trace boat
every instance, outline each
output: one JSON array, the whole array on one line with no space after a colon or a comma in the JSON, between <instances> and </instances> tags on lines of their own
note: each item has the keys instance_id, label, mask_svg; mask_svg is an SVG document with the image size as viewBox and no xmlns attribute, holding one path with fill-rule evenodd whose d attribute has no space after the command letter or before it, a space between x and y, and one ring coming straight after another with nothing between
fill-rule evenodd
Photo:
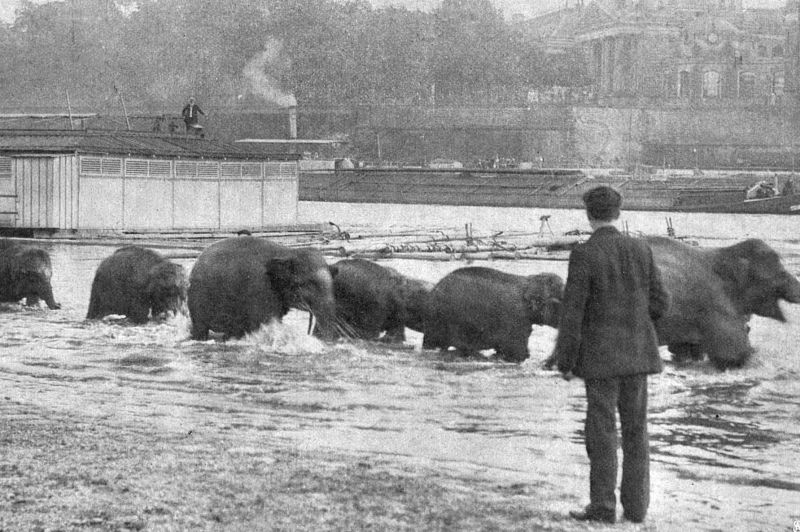
<instances>
[{"instance_id":1,"label":"boat","mask_svg":"<svg viewBox=\"0 0 800 532\"><path fill-rule=\"evenodd\" d=\"M634 175L621 172L599 172L566 168L532 169L437 169L418 167L318 168L304 167L301 160L298 198L303 201L420 204L519 207L558 209L583 209L582 195L588 190L599 185L610 185L622 193L626 210L724 213L773 214L789 215L800 214L800 194L777 195L765 198L748 199L747 192L760 177L745 173L716 174L712 177L692 174L664 175Z\"/></svg>"},{"instance_id":2,"label":"boat","mask_svg":"<svg viewBox=\"0 0 800 532\"><path fill-rule=\"evenodd\" d=\"M678 206L674 210L682 212L732 213L757 214L800 214L800 194L790 194L788 195L778 195L764 198L742 199L730 201L718 201L710 203L694 205L690 203Z\"/></svg>"}]
</instances>

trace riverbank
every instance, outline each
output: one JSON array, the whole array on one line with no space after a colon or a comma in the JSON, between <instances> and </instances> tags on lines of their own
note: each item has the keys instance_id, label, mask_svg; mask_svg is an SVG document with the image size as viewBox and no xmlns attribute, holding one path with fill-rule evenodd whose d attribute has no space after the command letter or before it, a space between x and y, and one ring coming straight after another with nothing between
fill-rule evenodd
<instances>
[{"instance_id":1,"label":"riverbank","mask_svg":"<svg viewBox=\"0 0 800 532\"><path fill-rule=\"evenodd\" d=\"M179 426L161 423L144 412L98 416L71 410L39 408L19 395L20 389L4 375L4 393L0 407L3 452L0 461L2 496L0 503L0 530L258 530L575 530L575 525L563 513L552 510L559 502L551 489L536 483L499 483L421 465L411 466L379 455L300 450L240 427Z\"/></svg>"}]
</instances>

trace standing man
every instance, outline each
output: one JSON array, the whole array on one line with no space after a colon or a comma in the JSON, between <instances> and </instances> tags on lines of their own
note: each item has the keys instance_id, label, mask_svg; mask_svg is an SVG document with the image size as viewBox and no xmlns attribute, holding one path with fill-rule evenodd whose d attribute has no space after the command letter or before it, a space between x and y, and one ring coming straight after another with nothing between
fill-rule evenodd
<instances>
[{"instance_id":1,"label":"standing man","mask_svg":"<svg viewBox=\"0 0 800 532\"><path fill-rule=\"evenodd\" d=\"M616 520L617 441L616 411L619 411L622 436L623 463L620 496L626 520L638 523L644 521L649 504L649 441L647 429L647 375L662 371L654 322L667 311L668 299L650 249L646 242L621 234L614 225L619 216L622 199L618 192L606 185L589 190L583 197L593 234L586 242L573 250L570 256L557 340L553 356L565 380L577 376L585 380L587 407L585 426L585 442L590 464L590 504L583 510L569 513L576 520L612 523Z\"/></svg>"},{"instance_id":2,"label":"standing man","mask_svg":"<svg viewBox=\"0 0 800 532\"><path fill-rule=\"evenodd\" d=\"M190 131L196 134L201 134L202 128L199 124L199 115L205 115L205 113L196 105L194 97L190 97L187 104L184 107L182 111L182 116L185 123L187 135Z\"/></svg>"}]
</instances>

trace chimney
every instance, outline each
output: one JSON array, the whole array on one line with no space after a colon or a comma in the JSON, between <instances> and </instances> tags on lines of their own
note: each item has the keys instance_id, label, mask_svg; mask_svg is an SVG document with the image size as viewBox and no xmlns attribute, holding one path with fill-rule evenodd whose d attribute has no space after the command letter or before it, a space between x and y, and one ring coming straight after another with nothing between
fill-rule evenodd
<instances>
[{"instance_id":1,"label":"chimney","mask_svg":"<svg viewBox=\"0 0 800 532\"><path fill-rule=\"evenodd\" d=\"M296 106L290 106L288 109L289 117L288 115L289 121L289 139L297 139L297 110Z\"/></svg>"}]
</instances>

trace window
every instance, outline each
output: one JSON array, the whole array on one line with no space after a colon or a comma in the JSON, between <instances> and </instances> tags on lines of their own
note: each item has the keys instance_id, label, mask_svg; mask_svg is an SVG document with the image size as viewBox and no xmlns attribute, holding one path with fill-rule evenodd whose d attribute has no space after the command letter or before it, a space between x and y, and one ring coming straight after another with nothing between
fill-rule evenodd
<instances>
[{"instance_id":1,"label":"window","mask_svg":"<svg viewBox=\"0 0 800 532\"><path fill-rule=\"evenodd\" d=\"M0 157L0 179L12 179L12 158Z\"/></svg>"},{"instance_id":2,"label":"window","mask_svg":"<svg viewBox=\"0 0 800 532\"><path fill-rule=\"evenodd\" d=\"M783 57L784 51L783 52L783 47L781 45L777 45L772 48L772 56L775 57Z\"/></svg>"},{"instance_id":3,"label":"window","mask_svg":"<svg viewBox=\"0 0 800 532\"><path fill-rule=\"evenodd\" d=\"M688 98L690 94L690 73L687 71L682 71L679 73L678 88L678 94L679 98Z\"/></svg>"},{"instance_id":4,"label":"window","mask_svg":"<svg viewBox=\"0 0 800 532\"><path fill-rule=\"evenodd\" d=\"M764 44L759 44L757 48L757 52L759 57L767 57L768 53L767 52L767 48Z\"/></svg>"},{"instance_id":5,"label":"window","mask_svg":"<svg viewBox=\"0 0 800 532\"><path fill-rule=\"evenodd\" d=\"M785 75L783 71L779 71L773 75L772 86L772 92L777 96L784 96L785 79Z\"/></svg>"},{"instance_id":6,"label":"window","mask_svg":"<svg viewBox=\"0 0 800 532\"><path fill-rule=\"evenodd\" d=\"M702 94L703 98L718 98L720 95L720 76L718 72L714 71L705 71L703 77Z\"/></svg>"},{"instance_id":7,"label":"window","mask_svg":"<svg viewBox=\"0 0 800 532\"><path fill-rule=\"evenodd\" d=\"M754 73L750 72L743 72L739 74L738 97L741 98L753 98L756 96L755 91L755 87L756 77Z\"/></svg>"}]
</instances>

